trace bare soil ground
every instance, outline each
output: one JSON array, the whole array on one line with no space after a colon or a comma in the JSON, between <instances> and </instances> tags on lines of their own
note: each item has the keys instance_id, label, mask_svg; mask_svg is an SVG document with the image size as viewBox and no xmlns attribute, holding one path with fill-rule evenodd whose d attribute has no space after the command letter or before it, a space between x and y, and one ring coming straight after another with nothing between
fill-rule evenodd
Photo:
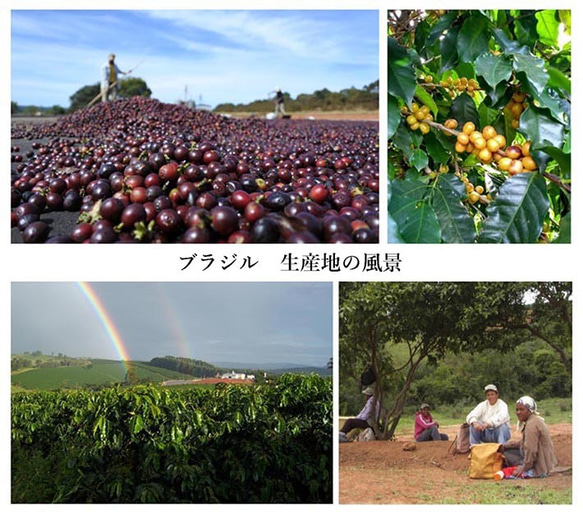
<instances>
[{"instance_id":1,"label":"bare soil ground","mask_svg":"<svg viewBox=\"0 0 583 517\"><path fill-rule=\"evenodd\" d=\"M345 504L437 504L441 503L458 504L475 503L472 493L482 488L489 488L493 485L513 488L519 491L529 487L568 492L572 486L572 428L571 424L549 425L559 465L558 472L546 478L526 480L505 480L499 483L488 480L473 480L468 477L469 462L467 455L454 455L448 450L452 441L416 443L413 451L402 450L404 445L412 442L412 435L399 435L395 441L378 441L341 443L339 449L339 502ZM451 439L455 437L458 426L440 427L441 432L448 434ZM513 438L519 438L513 430Z\"/></svg>"}]
</instances>

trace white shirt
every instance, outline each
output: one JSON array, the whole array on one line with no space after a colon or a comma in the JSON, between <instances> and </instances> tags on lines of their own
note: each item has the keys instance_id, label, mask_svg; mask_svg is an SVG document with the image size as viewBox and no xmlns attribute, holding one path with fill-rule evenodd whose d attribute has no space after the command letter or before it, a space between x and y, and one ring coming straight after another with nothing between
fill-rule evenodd
<instances>
[{"instance_id":1,"label":"white shirt","mask_svg":"<svg viewBox=\"0 0 583 517\"><path fill-rule=\"evenodd\" d=\"M507 404L499 398L493 406L486 400L477 405L467 416L466 421L470 425L477 421L487 425L487 427L492 428L498 427L505 423L509 423L510 419Z\"/></svg>"}]
</instances>

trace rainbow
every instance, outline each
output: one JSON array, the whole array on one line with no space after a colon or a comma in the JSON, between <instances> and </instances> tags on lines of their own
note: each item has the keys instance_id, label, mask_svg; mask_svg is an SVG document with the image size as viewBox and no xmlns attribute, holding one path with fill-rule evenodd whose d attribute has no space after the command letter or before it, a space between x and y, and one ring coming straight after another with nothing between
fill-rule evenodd
<instances>
[{"instance_id":1,"label":"rainbow","mask_svg":"<svg viewBox=\"0 0 583 517\"><path fill-rule=\"evenodd\" d=\"M171 332L174 340L174 344L178 346L179 349L178 356L183 357L190 358L191 356L190 346L185 334L184 329L176 315L173 304L166 289L166 284L157 283L158 299L160 303L160 307L165 317L164 319Z\"/></svg>"},{"instance_id":2,"label":"rainbow","mask_svg":"<svg viewBox=\"0 0 583 517\"><path fill-rule=\"evenodd\" d=\"M97 295L89 283L85 282L77 282L76 284L82 293L89 302L92 308L98 317L107 334L115 349L117 354L122 362L122 366L127 371L126 361L129 361L129 354L120 334L102 302Z\"/></svg>"}]
</instances>

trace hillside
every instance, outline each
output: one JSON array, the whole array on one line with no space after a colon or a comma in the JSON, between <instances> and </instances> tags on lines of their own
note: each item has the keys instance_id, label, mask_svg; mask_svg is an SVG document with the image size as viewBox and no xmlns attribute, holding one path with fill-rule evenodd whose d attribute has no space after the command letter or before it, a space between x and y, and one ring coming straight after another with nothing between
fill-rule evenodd
<instances>
[{"instance_id":1,"label":"hillside","mask_svg":"<svg viewBox=\"0 0 583 517\"><path fill-rule=\"evenodd\" d=\"M52 389L85 387L93 385L102 385L125 382L126 378L126 370L120 361L109 360L91 359L86 366L69 366L49 368L37 368L13 374L11 379L14 386L26 389ZM172 379L188 379L190 375L152 366L146 363L136 362L129 362L129 366L136 379L141 382L151 382L156 383Z\"/></svg>"}]
</instances>

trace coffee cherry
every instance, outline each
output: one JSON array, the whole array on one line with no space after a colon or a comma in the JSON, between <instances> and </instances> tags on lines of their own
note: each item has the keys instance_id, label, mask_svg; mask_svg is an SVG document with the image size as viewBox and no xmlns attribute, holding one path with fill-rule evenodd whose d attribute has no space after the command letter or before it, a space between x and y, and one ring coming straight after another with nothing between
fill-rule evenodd
<instances>
[{"instance_id":1,"label":"coffee cherry","mask_svg":"<svg viewBox=\"0 0 583 517\"><path fill-rule=\"evenodd\" d=\"M508 171L510 175L513 175L518 174L523 172L523 165L521 160L514 159L516 160L512 160L512 162Z\"/></svg>"},{"instance_id":2,"label":"coffee cherry","mask_svg":"<svg viewBox=\"0 0 583 517\"><path fill-rule=\"evenodd\" d=\"M533 171L537 169L537 165L533 158L529 156L526 156L522 158L522 164L525 171L529 172Z\"/></svg>"},{"instance_id":3,"label":"coffee cherry","mask_svg":"<svg viewBox=\"0 0 583 517\"><path fill-rule=\"evenodd\" d=\"M468 135L469 135L475 131L475 124L472 122L469 121L464 124L462 132Z\"/></svg>"}]
</instances>

